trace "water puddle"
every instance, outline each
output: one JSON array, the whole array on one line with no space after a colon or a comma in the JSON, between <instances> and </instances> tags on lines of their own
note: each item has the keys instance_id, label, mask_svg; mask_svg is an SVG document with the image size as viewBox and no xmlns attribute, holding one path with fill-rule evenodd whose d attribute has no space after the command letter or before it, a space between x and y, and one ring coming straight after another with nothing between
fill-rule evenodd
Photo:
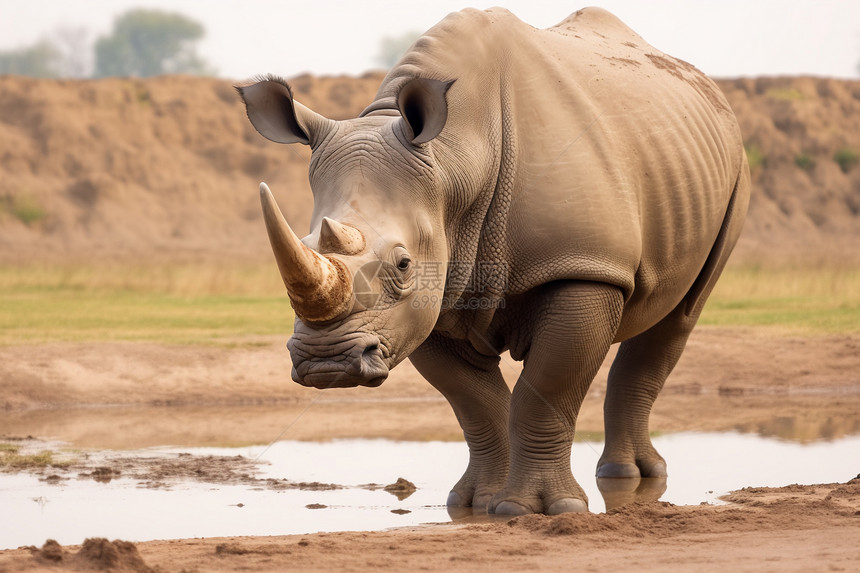
<instances>
[{"instance_id":1,"label":"water puddle","mask_svg":"<svg viewBox=\"0 0 860 573\"><path fill-rule=\"evenodd\" d=\"M374 530L464 519L487 519L480 516L451 515L443 505L450 487L460 477L469 455L463 442L410 442L364 439L323 442L282 441L272 445L234 448L153 448L131 452L72 452L85 458L88 471L46 469L41 475L28 472L0 474L0 549L42 544L48 537L69 545L93 536L135 541L178 538L250 535L276 535L349 530ZM638 499L660 499L676 504L718 503L719 495L747 486L782 486L794 483L841 483L857 475L860 435L827 442L800 444L741 434L682 433L655 437L654 444L669 462L669 480L594 480L594 469L604 444L594 440L574 444L573 471L589 497L591 511L596 512ZM381 488L403 476L418 488L409 496ZM259 459L263 463L256 466L247 462Z\"/></svg>"}]
</instances>

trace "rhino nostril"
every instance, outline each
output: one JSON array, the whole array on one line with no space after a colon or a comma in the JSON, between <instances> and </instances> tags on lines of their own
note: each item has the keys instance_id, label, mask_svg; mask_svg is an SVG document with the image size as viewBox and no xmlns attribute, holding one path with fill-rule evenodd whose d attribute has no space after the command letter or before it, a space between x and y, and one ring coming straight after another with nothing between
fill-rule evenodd
<instances>
[{"instance_id":1,"label":"rhino nostril","mask_svg":"<svg viewBox=\"0 0 860 573\"><path fill-rule=\"evenodd\" d=\"M375 344L369 344L363 351L361 356L359 369L362 375L369 379L373 379L374 384L367 384L375 386L381 384L387 375L388 370L384 363L383 355L379 343Z\"/></svg>"}]
</instances>

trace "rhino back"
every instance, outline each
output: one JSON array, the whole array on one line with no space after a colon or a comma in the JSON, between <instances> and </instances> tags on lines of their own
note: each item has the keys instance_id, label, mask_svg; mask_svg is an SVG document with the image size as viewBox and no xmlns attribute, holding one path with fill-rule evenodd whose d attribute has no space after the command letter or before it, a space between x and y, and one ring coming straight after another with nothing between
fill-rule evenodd
<instances>
[{"instance_id":1,"label":"rhino back","mask_svg":"<svg viewBox=\"0 0 860 573\"><path fill-rule=\"evenodd\" d=\"M625 326L638 331L659 319L678 304L695 280L719 232L731 193L744 163L742 143L734 115L716 85L693 66L659 52L608 12L596 8L579 11L552 28L538 31L504 10L494 9L486 12L468 11L450 16L420 41L383 83L378 97L389 97L403 78L421 75L456 81L449 98L450 119L441 137L441 146L480 146L477 136L493 143L494 151L473 168L487 183L469 201L480 205L484 215L457 230L453 249L473 244L472 260L504 263L508 294L521 294L543 283L565 279L590 280L615 284L625 291L628 313L642 324ZM438 150L440 157L456 156L458 151ZM446 197L446 202L462 202L462 197Z\"/></svg>"}]
</instances>

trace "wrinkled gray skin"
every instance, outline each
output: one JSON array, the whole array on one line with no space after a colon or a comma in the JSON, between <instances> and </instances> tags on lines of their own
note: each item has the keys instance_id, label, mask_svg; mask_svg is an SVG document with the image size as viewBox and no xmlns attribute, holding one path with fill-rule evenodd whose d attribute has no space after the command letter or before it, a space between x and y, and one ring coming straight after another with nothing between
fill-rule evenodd
<instances>
[{"instance_id":1,"label":"wrinkled gray skin","mask_svg":"<svg viewBox=\"0 0 860 573\"><path fill-rule=\"evenodd\" d=\"M698 70L653 48L613 16L599 9L584 9L547 31L534 29L502 9L453 13L419 39L385 78L374 102L357 119L334 122L294 102L285 84L274 78L240 89L254 127L273 141L311 145L310 179L315 203L310 235L301 241L358 295L315 291L316 307L303 303L294 278L308 272L279 261L298 317L290 344L296 382L317 387L377 385L406 357L451 402L471 452L468 467L449 495L448 506L484 507L497 514L556 513L587 510L587 498L571 474L570 454L578 408L611 344L622 343L610 372L605 407L606 446L597 468L598 477L666 476L666 464L649 441L648 420L653 402L675 364L739 234L749 200L749 172L736 119L718 88ZM501 351L524 363L523 373L511 393L499 370ZM384 262L382 273L353 279L363 265ZM489 277L467 285L470 272L490 268ZM428 280L438 265L450 271L447 281Z\"/></svg>"}]
</instances>

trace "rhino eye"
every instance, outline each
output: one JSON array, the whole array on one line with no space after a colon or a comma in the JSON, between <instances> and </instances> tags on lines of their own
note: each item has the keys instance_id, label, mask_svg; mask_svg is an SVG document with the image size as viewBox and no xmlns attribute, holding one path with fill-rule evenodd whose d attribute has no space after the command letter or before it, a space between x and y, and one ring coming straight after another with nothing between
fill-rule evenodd
<instances>
[{"instance_id":1,"label":"rhino eye","mask_svg":"<svg viewBox=\"0 0 860 573\"><path fill-rule=\"evenodd\" d=\"M407 250L401 246L396 246L391 254L391 261L393 264L388 265L389 272L386 278L386 285L391 295L398 300L410 292L414 285L416 279L415 275L413 262Z\"/></svg>"},{"instance_id":2,"label":"rhino eye","mask_svg":"<svg viewBox=\"0 0 860 573\"><path fill-rule=\"evenodd\" d=\"M407 250L401 246L396 246L393 253L395 263L399 271L403 272L408 271L411 267L412 261Z\"/></svg>"}]
</instances>

